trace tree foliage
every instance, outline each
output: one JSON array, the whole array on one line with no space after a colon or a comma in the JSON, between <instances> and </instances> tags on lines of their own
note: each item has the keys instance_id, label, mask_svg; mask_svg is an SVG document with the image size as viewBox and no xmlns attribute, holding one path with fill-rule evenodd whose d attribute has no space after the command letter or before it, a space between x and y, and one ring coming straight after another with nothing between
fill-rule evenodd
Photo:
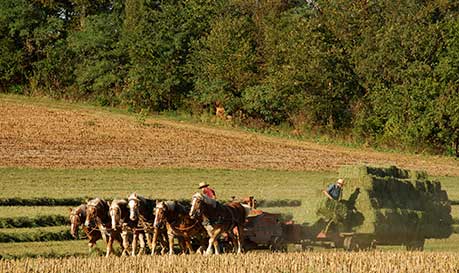
<instances>
[{"instance_id":1,"label":"tree foliage","mask_svg":"<svg viewBox=\"0 0 459 273\"><path fill-rule=\"evenodd\" d=\"M96 0L3 0L0 5L0 91L48 95L58 98L94 101L102 105L124 105L136 111L143 109L154 111L185 109L194 113L213 112L217 106L224 107L226 114L238 116L242 121L260 120L266 126L287 124L299 130L322 130L332 133L348 134L376 145L459 155L459 4L446 0L368 1L328 0L162 0Z\"/></svg>"}]
</instances>

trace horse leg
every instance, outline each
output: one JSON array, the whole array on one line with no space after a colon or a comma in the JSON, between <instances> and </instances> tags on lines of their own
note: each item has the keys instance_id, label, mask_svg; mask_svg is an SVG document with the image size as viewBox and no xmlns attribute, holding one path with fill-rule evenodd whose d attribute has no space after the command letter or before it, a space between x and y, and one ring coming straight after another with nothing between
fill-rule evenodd
<instances>
[{"instance_id":1,"label":"horse leg","mask_svg":"<svg viewBox=\"0 0 459 273\"><path fill-rule=\"evenodd\" d=\"M180 254L186 254L186 250L187 251L185 238L182 236L178 236L180 237L177 237L180 248Z\"/></svg>"},{"instance_id":2,"label":"horse leg","mask_svg":"<svg viewBox=\"0 0 459 273\"><path fill-rule=\"evenodd\" d=\"M203 252L206 247L207 240L204 238L199 238L199 246L197 250L196 249L196 253L201 254L203 254Z\"/></svg>"},{"instance_id":3,"label":"horse leg","mask_svg":"<svg viewBox=\"0 0 459 273\"><path fill-rule=\"evenodd\" d=\"M139 251L137 255L139 256L145 254L146 250L145 245L146 245L145 240L145 235L146 237L148 233L142 233L140 234L139 235L139 241L140 247Z\"/></svg>"},{"instance_id":4,"label":"horse leg","mask_svg":"<svg viewBox=\"0 0 459 273\"><path fill-rule=\"evenodd\" d=\"M125 239L122 231L118 229L119 230L114 231L114 241L117 241L119 243L121 250L121 256L123 252L124 253L126 248ZM128 241L127 243L127 248L128 246Z\"/></svg>"},{"instance_id":5,"label":"horse leg","mask_svg":"<svg viewBox=\"0 0 459 273\"><path fill-rule=\"evenodd\" d=\"M220 253L219 247L219 243L216 237L218 236L215 236L213 243L214 250L216 255L219 255Z\"/></svg>"},{"instance_id":6,"label":"horse leg","mask_svg":"<svg viewBox=\"0 0 459 273\"><path fill-rule=\"evenodd\" d=\"M154 230L152 242L151 247L151 254L152 256L156 254L156 247L159 233L159 229L157 228L154 229Z\"/></svg>"},{"instance_id":7,"label":"horse leg","mask_svg":"<svg viewBox=\"0 0 459 273\"><path fill-rule=\"evenodd\" d=\"M220 254L218 241L217 238L221 231L221 229L214 229L210 232L209 233L210 237L209 240L209 244L205 254L207 255L212 254L212 246L214 249L216 255Z\"/></svg>"},{"instance_id":8,"label":"horse leg","mask_svg":"<svg viewBox=\"0 0 459 273\"><path fill-rule=\"evenodd\" d=\"M114 236L110 236L108 239L106 249L106 257L109 257L110 253L111 254L113 246Z\"/></svg>"},{"instance_id":9,"label":"horse leg","mask_svg":"<svg viewBox=\"0 0 459 273\"><path fill-rule=\"evenodd\" d=\"M108 242L107 237L107 231L103 225L101 224L99 224L98 227L100 231L103 241L106 243Z\"/></svg>"},{"instance_id":10,"label":"horse leg","mask_svg":"<svg viewBox=\"0 0 459 273\"><path fill-rule=\"evenodd\" d=\"M169 247L169 255L173 255L174 253L173 247L174 245L174 233L173 235L172 231L168 231L168 235L167 239L168 237Z\"/></svg>"},{"instance_id":11,"label":"horse leg","mask_svg":"<svg viewBox=\"0 0 459 273\"><path fill-rule=\"evenodd\" d=\"M89 252L91 252L91 251L94 247L96 245L95 242L90 241L88 242Z\"/></svg>"},{"instance_id":12,"label":"horse leg","mask_svg":"<svg viewBox=\"0 0 459 273\"><path fill-rule=\"evenodd\" d=\"M122 240L123 250L121 254L121 256L126 256L129 252L128 253L129 243L129 237L128 239L129 234L127 230L123 230L121 234Z\"/></svg>"},{"instance_id":13,"label":"horse leg","mask_svg":"<svg viewBox=\"0 0 459 273\"><path fill-rule=\"evenodd\" d=\"M206 250L205 255L209 255L212 254L212 249L215 238L214 238L212 234L209 239L208 246Z\"/></svg>"},{"instance_id":14,"label":"horse leg","mask_svg":"<svg viewBox=\"0 0 459 273\"><path fill-rule=\"evenodd\" d=\"M147 245L150 246L152 245L152 234L148 231L149 232L145 232L145 234L147 241Z\"/></svg>"},{"instance_id":15,"label":"horse leg","mask_svg":"<svg viewBox=\"0 0 459 273\"><path fill-rule=\"evenodd\" d=\"M244 241L243 233L243 229L241 225L237 225L237 230L235 230L236 242L237 240L238 247L237 254L241 254L243 251L243 239Z\"/></svg>"},{"instance_id":16,"label":"horse leg","mask_svg":"<svg viewBox=\"0 0 459 273\"><path fill-rule=\"evenodd\" d=\"M89 248L89 252L91 252L91 250L95 247L96 243L96 242L99 238L96 236L94 236L90 233L86 233L86 234L89 239L88 246Z\"/></svg>"},{"instance_id":17,"label":"horse leg","mask_svg":"<svg viewBox=\"0 0 459 273\"><path fill-rule=\"evenodd\" d=\"M160 229L160 235L161 247L161 255L164 255L166 253L169 243L167 232L167 230L166 229L162 229L161 231Z\"/></svg>"},{"instance_id":18,"label":"horse leg","mask_svg":"<svg viewBox=\"0 0 459 273\"><path fill-rule=\"evenodd\" d=\"M185 255L187 250L189 254L194 254L194 251L192 247L191 240L190 236L186 235L184 235L183 238L183 240L185 244L185 245L184 251Z\"/></svg>"},{"instance_id":19,"label":"horse leg","mask_svg":"<svg viewBox=\"0 0 459 273\"><path fill-rule=\"evenodd\" d=\"M133 238L131 248L131 256L135 256L136 254L137 242L139 237L139 233L137 231L133 231Z\"/></svg>"}]
</instances>

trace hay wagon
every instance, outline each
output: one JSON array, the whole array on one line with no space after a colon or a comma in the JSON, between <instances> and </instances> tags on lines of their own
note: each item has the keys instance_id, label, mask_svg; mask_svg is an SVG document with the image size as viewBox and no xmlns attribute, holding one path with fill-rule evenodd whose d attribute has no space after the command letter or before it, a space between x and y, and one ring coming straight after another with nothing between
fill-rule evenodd
<instances>
[{"instance_id":1,"label":"hay wagon","mask_svg":"<svg viewBox=\"0 0 459 273\"><path fill-rule=\"evenodd\" d=\"M433 238L440 239L449 237L452 232L451 206L446 191L442 190L439 182L429 180L425 172L418 172L400 169L394 166L387 168L379 168L367 166L354 166L341 168L339 176L345 178L346 184L343 193L343 197L341 201L327 200L321 196L323 203L317 207L318 220L313 225L301 225L290 222L281 222L281 215L254 210L248 218L245 230L245 241L248 249L267 248L276 251L282 251L287 249L287 244L300 245L302 249L318 246L340 248L347 250L370 249L378 245L405 245L407 250L422 250L426 239Z\"/></svg>"},{"instance_id":2,"label":"hay wagon","mask_svg":"<svg viewBox=\"0 0 459 273\"><path fill-rule=\"evenodd\" d=\"M446 191L442 190L439 182L429 180L426 173L401 169L394 166L387 168L380 168L368 166L353 166L340 169L340 176L346 180L343 196L341 201L327 200L318 208L318 213L321 217L314 227L311 227L309 239L314 242L328 241L334 243L336 247L341 247L347 250L365 249L372 248L378 245L405 245L407 250L422 250L426 239L434 238L439 239L448 238L452 232L451 206Z\"/></svg>"}]
</instances>

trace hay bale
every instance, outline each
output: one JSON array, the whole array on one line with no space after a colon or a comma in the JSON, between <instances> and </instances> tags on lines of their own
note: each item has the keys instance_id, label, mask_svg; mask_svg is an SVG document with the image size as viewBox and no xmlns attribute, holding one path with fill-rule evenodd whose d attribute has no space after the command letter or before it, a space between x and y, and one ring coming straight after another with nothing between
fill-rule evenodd
<instances>
[{"instance_id":1,"label":"hay bale","mask_svg":"<svg viewBox=\"0 0 459 273\"><path fill-rule=\"evenodd\" d=\"M350 166L341 168L339 177L345 178L346 183L343 193L343 199L332 206L326 202L321 206L317 212L319 216L325 219L334 218L341 232L350 232L374 234L377 240L383 242L404 242L411 239L426 238L446 238L450 236L452 228L451 208L446 191L441 189L441 184L437 181L430 181L426 173L421 171L414 171L401 169L394 166L386 167L362 166Z\"/></svg>"}]
</instances>

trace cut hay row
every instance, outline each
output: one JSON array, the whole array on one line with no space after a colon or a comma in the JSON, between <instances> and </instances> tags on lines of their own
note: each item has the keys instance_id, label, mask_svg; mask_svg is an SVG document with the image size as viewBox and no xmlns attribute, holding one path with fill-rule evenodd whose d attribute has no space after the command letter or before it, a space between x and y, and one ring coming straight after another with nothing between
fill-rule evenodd
<instances>
[{"instance_id":1,"label":"cut hay row","mask_svg":"<svg viewBox=\"0 0 459 273\"><path fill-rule=\"evenodd\" d=\"M69 221L68 217L61 215L38 215L34 217L24 217L0 218L0 228L28 228L37 227L58 226L67 225Z\"/></svg>"},{"instance_id":2,"label":"cut hay row","mask_svg":"<svg viewBox=\"0 0 459 273\"><path fill-rule=\"evenodd\" d=\"M84 202L88 198L55 198L42 197L38 198L0 198L0 206L75 206L79 205Z\"/></svg>"},{"instance_id":3,"label":"cut hay row","mask_svg":"<svg viewBox=\"0 0 459 273\"><path fill-rule=\"evenodd\" d=\"M57 226L59 227L35 228L3 229L0 230L0 243L17 242L36 242L53 241L57 241L72 240L73 238L70 233L69 226Z\"/></svg>"},{"instance_id":4,"label":"cut hay row","mask_svg":"<svg viewBox=\"0 0 459 273\"><path fill-rule=\"evenodd\" d=\"M180 273L184 272L209 273L221 272L230 273L253 272L312 272L316 273L343 272L363 273L372 272L384 273L403 272L457 272L459 264L456 254L444 252L434 253L415 253L394 251L386 252L373 252L346 253L340 252L320 252L286 253L271 254L265 253L251 253L243 255L229 255L211 256L189 255L175 256L133 257L119 258L115 257L103 258L24 259L20 260L0 260L0 272L18 273L29 272L27 273L44 272L52 273L107 272L115 273L122 272L171 272Z\"/></svg>"}]
</instances>

